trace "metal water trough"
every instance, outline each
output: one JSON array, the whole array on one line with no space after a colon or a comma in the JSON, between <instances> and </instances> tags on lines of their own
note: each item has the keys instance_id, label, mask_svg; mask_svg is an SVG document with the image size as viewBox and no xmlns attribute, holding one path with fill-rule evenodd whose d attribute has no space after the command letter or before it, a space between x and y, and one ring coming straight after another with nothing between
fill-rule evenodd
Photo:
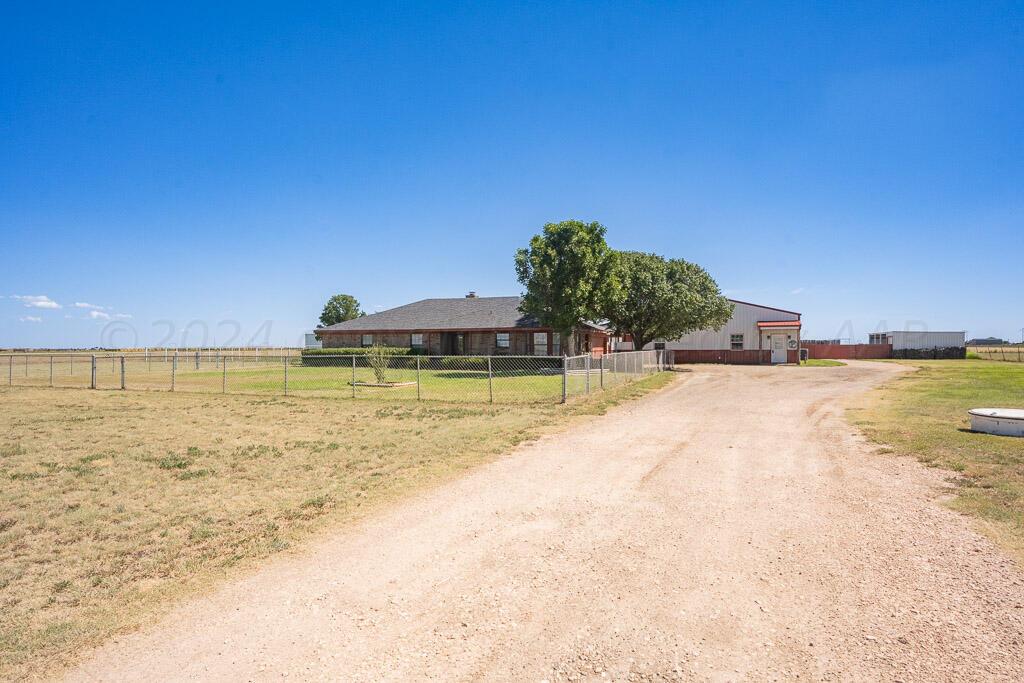
<instances>
[{"instance_id":1,"label":"metal water trough","mask_svg":"<svg viewBox=\"0 0 1024 683\"><path fill-rule=\"evenodd\" d=\"M1024 410L1020 409L990 408L976 408L968 411L971 421L971 427L973 431L999 435L1024 437Z\"/></svg>"}]
</instances>

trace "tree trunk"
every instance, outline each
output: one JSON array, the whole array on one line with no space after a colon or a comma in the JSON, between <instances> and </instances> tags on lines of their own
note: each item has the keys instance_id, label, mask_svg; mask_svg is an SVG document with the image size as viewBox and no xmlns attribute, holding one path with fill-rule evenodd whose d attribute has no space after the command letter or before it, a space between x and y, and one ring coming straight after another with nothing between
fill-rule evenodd
<instances>
[{"instance_id":1,"label":"tree trunk","mask_svg":"<svg viewBox=\"0 0 1024 683\"><path fill-rule=\"evenodd\" d=\"M628 331L632 339L633 343L633 350L638 351L643 350L644 346L652 340L646 339L642 334L638 334L632 331Z\"/></svg>"},{"instance_id":2,"label":"tree trunk","mask_svg":"<svg viewBox=\"0 0 1024 683\"><path fill-rule=\"evenodd\" d=\"M563 343L562 350L562 356L570 356L579 355L579 336L575 328L562 334Z\"/></svg>"}]
</instances>

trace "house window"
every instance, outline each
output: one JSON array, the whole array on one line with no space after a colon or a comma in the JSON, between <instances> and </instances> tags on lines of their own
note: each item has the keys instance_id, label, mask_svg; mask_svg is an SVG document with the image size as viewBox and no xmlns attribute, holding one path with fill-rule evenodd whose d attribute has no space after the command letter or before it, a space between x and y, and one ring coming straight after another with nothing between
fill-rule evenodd
<instances>
[{"instance_id":1,"label":"house window","mask_svg":"<svg viewBox=\"0 0 1024 683\"><path fill-rule=\"evenodd\" d=\"M363 334L361 338L361 346L368 347L373 345L373 334Z\"/></svg>"},{"instance_id":2,"label":"house window","mask_svg":"<svg viewBox=\"0 0 1024 683\"><path fill-rule=\"evenodd\" d=\"M510 334L506 332L500 332L496 334L496 339L495 344L496 348L501 349L510 349Z\"/></svg>"},{"instance_id":3,"label":"house window","mask_svg":"<svg viewBox=\"0 0 1024 683\"><path fill-rule=\"evenodd\" d=\"M544 356L548 355L548 344L547 342L548 336L546 332L538 332L533 334L534 350L534 355L540 356Z\"/></svg>"},{"instance_id":4,"label":"house window","mask_svg":"<svg viewBox=\"0 0 1024 683\"><path fill-rule=\"evenodd\" d=\"M423 333L415 333L411 335L411 347L416 348L422 348L424 344L423 343Z\"/></svg>"},{"instance_id":5,"label":"house window","mask_svg":"<svg viewBox=\"0 0 1024 683\"><path fill-rule=\"evenodd\" d=\"M744 346L744 334L740 333L741 334L730 334L730 346L731 350L743 350Z\"/></svg>"},{"instance_id":6,"label":"house window","mask_svg":"<svg viewBox=\"0 0 1024 683\"><path fill-rule=\"evenodd\" d=\"M560 342L560 333L552 333L552 355L556 356L561 355Z\"/></svg>"}]
</instances>

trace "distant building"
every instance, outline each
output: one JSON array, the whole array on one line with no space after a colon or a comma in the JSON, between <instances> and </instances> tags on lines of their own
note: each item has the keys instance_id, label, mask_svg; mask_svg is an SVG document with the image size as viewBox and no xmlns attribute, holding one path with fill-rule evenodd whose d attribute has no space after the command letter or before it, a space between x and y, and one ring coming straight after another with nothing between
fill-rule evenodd
<instances>
[{"instance_id":1,"label":"distant building","mask_svg":"<svg viewBox=\"0 0 1024 683\"><path fill-rule=\"evenodd\" d=\"M889 331L869 334L869 345L878 345L889 344L891 348L891 357L907 359L953 359L966 357L966 333L962 331Z\"/></svg>"},{"instance_id":2,"label":"distant building","mask_svg":"<svg viewBox=\"0 0 1024 683\"><path fill-rule=\"evenodd\" d=\"M729 321L719 330L704 330L693 332L673 340L657 340L648 344L645 349L666 350L671 352L669 357L677 363L775 364L799 362L801 313L730 299L734 306L734 311ZM627 336L616 350L632 350L632 344Z\"/></svg>"},{"instance_id":3,"label":"distant building","mask_svg":"<svg viewBox=\"0 0 1024 683\"><path fill-rule=\"evenodd\" d=\"M926 350L948 348L963 348L966 344L965 339L966 333L962 331L890 331L869 334L869 344L892 344L893 351L912 350Z\"/></svg>"},{"instance_id":4,"label":"distant building","mask_svg":"<svg viewBox=\"0 0 1024 683\"><path fill-rule=\"evenodd\" d=\"M966 346L994 346L1007 345L1011 342L993 337L988 337L986 338L977 338L971 339L966 342Z\"/></svg>"}]
</instances>

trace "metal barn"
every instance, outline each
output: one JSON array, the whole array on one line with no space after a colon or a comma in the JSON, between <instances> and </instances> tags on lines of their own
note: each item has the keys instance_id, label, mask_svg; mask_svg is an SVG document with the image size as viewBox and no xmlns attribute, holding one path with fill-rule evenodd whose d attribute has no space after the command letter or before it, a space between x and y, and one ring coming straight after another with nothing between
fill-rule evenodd
<instances>
[{"instance_id":1,"label":"metal barn","mask_svg":"<svg viewBox=\"0 0 1024 683\"><path fill-rule=\"evenodd\" d=\"M701 363L762 364L795 363L799 360L801 313L731 299L734 309L731 319L718 331L708 330L691 333L674 340L660 340L648 345L646 349L658 348L673 351L676 363Z\"/></svg>"}]
</instances>

